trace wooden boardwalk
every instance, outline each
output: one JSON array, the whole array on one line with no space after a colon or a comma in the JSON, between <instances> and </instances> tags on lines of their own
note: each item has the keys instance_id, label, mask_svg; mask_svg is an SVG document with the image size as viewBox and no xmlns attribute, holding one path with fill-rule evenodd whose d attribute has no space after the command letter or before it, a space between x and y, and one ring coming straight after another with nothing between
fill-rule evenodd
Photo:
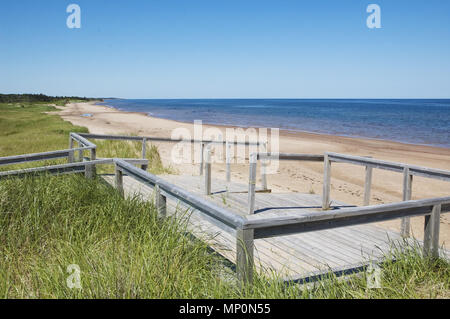
<instances>
[{"instance_id":1,"label":"wooden boardwalk","mask_svg":"<svg viewBox=\"0 0 450 319\"><path fill-rule=\"evenodd\" d=\"M403 239L400 234L371 225L360 225L255 240L255 264L258 270L269 273L276 272L277 276L284 278L297 279L310 278L331 271L338 273L354 271L367 264L372 260L379 262L387 251L395 244L402 243ZM163 175L164 179L174 184L206 198L236 213L255 219L276 215L300 216L315 210L321 210L322 205L321 196L312 194L288 193L256 193L255 215L246 215L248 194L246 185L237 183L227 183L221 180L212 180L212 195L204 195L204 176ZM186 220L188 229L196 237L206 241L218 253L235 264L236 256L236 237L209 222L208 217L195 211L181 203L168 199L167 206L167 214L174 214ZM125 195L138 195L145 199L152 200L153 196L151 188L125 175L123 180ZM337 208L350 206L332 200L332 207ZM102 176L109 183L114 186L114 176Z\"/></svg>"},{"instance_id":2,"label":"wooden boardwalk","mask_svg":"<svg viewBox=\"0 0 450 319\"><path fill-rule=\"evenodd\" d=\"M0 166L54 159L67 158L67 163L63 164L0 172L0 179L48 174L54 175L84 173L85 177L91 179L97 175L97 166L114 164L115 176L103 175L105 180L126 195L137 195L146 200L156 199L158 210L162 215L172 215L186 222L187 231L209 243L214 250L235 264L237 277L244 284L252 281L254 263L260 272L275 272L279 278L292 279L313 279L320 275L331 271L340 274L362 269L371 261L380 261L393 245L404 244L400 234L377 227L370 223L398 219L402 219L401 230L404 237L409 237L411 217L424 216L424 243L408 238L411 244L420 244L425 256L449 258L450 254L439 249L439 226L441 214L450 212L450 196L411 200L413 175L450 182L450 171L387 161L358 156L326 152L322 154L255 153L249 155L249 181L247 185L211 179L211 144L220 144L228 150L236 145L251 145L251 142L192 140L188 141L157 137L119 136L88 134L78 134L71 132L69 140L69 149L5 157L0 157ZM324 163L323 196L311 194L258 192L256 185L256 176L258 161L274 160L312 161ZM148 141L159 142L183 142L200 143L203 155L200 165L205 176L185 176L171 175L157 176L147 173L146 145ZM350 207L344 203L331 200L331 162L352 164L365 167L364 207ZM403 202L368 206L370 197L373 169L381 169L403 174ZM86 138L94 139L138 141L142 142L142 157L138 159L112 158L97 159L97 146ZM229 180L233 159L232 152L226 151L226 175ZM267 187L266 172L261 165L261 188ZM89 157L84 156L85 151L89 153ZM267 142L264 147L267 151Z\"/></svg>"}]
</instances>

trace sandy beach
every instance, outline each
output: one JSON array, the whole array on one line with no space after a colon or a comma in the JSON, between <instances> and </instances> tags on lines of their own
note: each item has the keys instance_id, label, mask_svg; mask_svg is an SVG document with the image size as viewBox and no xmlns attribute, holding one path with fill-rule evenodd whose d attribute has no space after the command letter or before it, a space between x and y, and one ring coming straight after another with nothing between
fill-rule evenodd
<instances>
[{"instance_id":1,"label":"sandy beach","mask_svg":"<svg viewBox=\"0 0 450 319\"><path fill-rule=\"evenodd\" d=\"M374 158L429 167L450 170L450 149L379 140L344 137L320 134L280 131L280 152L293 153L311 153L320 154L326 151L336 152L354 155L370 156ZM96 105L92 103L73 103L59 109L58 114L65 120L75 125L87 127L91 133L104 134L130 134L165 137L170 137L173 129L182 127L192 130L193 124L151 117L141 113L119 111L109 107ZM322 193L323 163L292 162L280 162L279 174L268 176L268 186L274 192L285 192ZM331 198L355 205L362 205L363 195L364 167L344 164L333 164ZM371 198L371 204L397 202L402 199L402 175L397 173L381 170L374 170ZM418 177L414 177L412 199L418 199L450 195L450 183ZM446 214L441 217L441 243L448 249L450 245L450 215ZM237 164L232 166L232 180L246 182L248 174L248 166ZM423 217L412 218L412 234L419 239L423 239ZM165 163L169 163L172 144L159 142L158 147ZM199 168L192 165L180 165L175 167L180 174L196 174ZM389 229L398 231L400 227L400 219L379 224ZM225 178L225 167L221 164L213 165L213 174L219 177ZM225 133L224 127L217 126Z\"/></svg>"}]
</instances>

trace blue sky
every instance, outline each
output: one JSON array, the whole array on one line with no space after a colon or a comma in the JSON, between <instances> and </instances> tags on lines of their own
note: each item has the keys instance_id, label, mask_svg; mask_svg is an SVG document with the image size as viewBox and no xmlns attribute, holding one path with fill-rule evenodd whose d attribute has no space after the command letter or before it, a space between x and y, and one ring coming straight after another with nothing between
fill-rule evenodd
<instances>
[{"instance_id":1,"label":"blue sky","mask_svg":"<svg viewBox=\"0 0 450 319\"><path fill-rule=\"evenodd\" d=\"M412 1L394 0L384 1L334 0L298 1L208 0L161 1L51 0L1 0L0 5L0 93L42 93L54 95L74 95L102 97L151 98L450 98L450 0ZM369 29L366 25L366 6L376 2L381 8L382 29ZM82 29L68 29L66 8L71 2L81 6Z\"/></svg>"}]
</instances>

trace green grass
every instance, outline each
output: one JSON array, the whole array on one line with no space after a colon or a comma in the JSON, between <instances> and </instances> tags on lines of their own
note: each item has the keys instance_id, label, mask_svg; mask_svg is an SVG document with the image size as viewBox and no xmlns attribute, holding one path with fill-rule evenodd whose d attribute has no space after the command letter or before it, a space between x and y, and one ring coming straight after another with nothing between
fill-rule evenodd
<instances>
[{"instance_id":1,"label":"green grass","mask_svg":"<svg viewBox=\"0 0 450 319\"><path fill-rule=\"evenodd\" d=\"M47 103L25 103L6 103L0 104L0 156L8 156L24 154L36 153L68 148L69 134L71 132L88 133L87 129L83 127L75 126L63 120L57 115L50 115L45 113L58 110ZM142 151L140 142L113 141L95 140L98 147L97 157L110 158L115 157L130 158L141 158ZM168 166L164 166L156 146L148 144L146 157L149 161L149 171L155 174L174 173L174 169ZM52 160L0 167L0 171L66 163L65 159L59 160ZM100 166L99 173L109 173L113 172L113 168L104 166ZM88 156L87 151L84 156Z\"/></svg>"},{"instance_id":2,"label":"green grass","mask_svg":"<svg viewBox=\"0 0 450 319\"><path fill-rule=\"evenodd\" d=\"M68 148L69 132L87 132L86 128L74 126L68 122L63 121L59 116L44 114L48 112L56 111L56 108L52 107L47 104L32 104L19 103L15 104L0 104L0 156L6 156L55 150Z\"/></svg>"},{"instance_id":3,"label":"green grass","mask_svg":"<svg viewBox=\"0 0 450 319\"><path fill-rule=\"evenodd\" d=\"M448 261L423 258L417 247L409 247L406 251L392 250L396 261L383 264L380 289L367 289L365 273L344 280L333 277L310 285L286 285L274 276L256 276L253 285L240 289L231 270L223 259L212 253L205 244L185 234L185 225L170 219L159 219L151 202L143 202L138 198L122 199L114 189L99 180L87 180L80 175L0 180L0 297L5 298L263 298L450 298L450 265ZM44 114L54 108L39 104L21 106L0 104L0 156L37 152L66 148L70 131L86 132L84 128L75 127L55 116ZM99 148L98 157L138 157L140 150L140 143L98 142ZM70 289L67 285L67 267L73 264L80 266L82 289ZM152 148L147 152L152 160L151 169L155 172L165 172L156 148Z\"/></svg>"},{"instance_id":4,"label":"green grass","mask_svg":"<svg viewBox=\"0 0 450 319\"><path fill-rule=\"evenodd\" d=\"M254 285L241 290L223 260L210 252L205 244L186 235L184 226L170 219L159 219L151 203L142 201L138 198L122 199L114 189L98 180L87 180L80 176L71 176L31 178L0 181L0 296L4 298L244 298L424 298L449 297L450 264L441 260L424 259L413 247L406 253L396 253L397 262L387 262L383 268L381 284L383 289L366 289L366 276L354 276L345 281L332 277L310 286L286 285L273 278L256 276ZM81 289L71 289L65 284L69 274L66 270L70 264L79 265L81 272Z\"/></svg>"},{"instance_id":5,"label":"green grass","mask_svg":"<svg viewBox=\"0 0 450 319\"><path fill-rule=\"evenodd\" d=\"M137 141L126 141L104 140L92 140L97 146L97 156L100 158L142 158L142 143ZM147 143L146 159L148 159L149 163L148 171L152 172L154 174L172 174L176 172L172 167L163 165L157 146ZM113 169L104 167L99 170L100 173L112 173Z\"/></svg>"},{"instance_id":6,"label":"green grass","mask_svg":"<svg viewBox=\"0 0 450 319\"><path fill-rule=\"evenodd\" d=\"M46 112L56 111L56 108L48 105L48 103L36 103L32 104L24 103L9 103L5 104L0 104L0 156L8 156L24 154L36 153L68 148L69 132L87 132L86 128L74 126L68 122L63 121L59 116L46 114ZM61 160L51 160L37 163L29 163L0 167L0 171L9 170L39 166L65 163L67 161Z\"/></svg>"}]
</instances>

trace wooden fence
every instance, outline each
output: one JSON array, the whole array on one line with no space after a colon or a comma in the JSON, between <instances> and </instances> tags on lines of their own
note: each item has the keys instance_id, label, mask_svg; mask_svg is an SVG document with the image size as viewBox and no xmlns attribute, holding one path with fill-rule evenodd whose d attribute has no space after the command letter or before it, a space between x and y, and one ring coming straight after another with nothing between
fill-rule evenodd
<instances>
[{"instance_id":1,"label":"wooden fence","mask_svg":"<svg viewBox=\"0 0 450 319\"><path fill-rule=\"evenodd\" d=\"M323 195L323 209L330 209L330 197L331 185L330 181L331 177L331 163L333 162L354 164L355 165L365 166L364 201L365 206L369 205L370 199L372 180L372 173L374 168L398 172L403 174L403 201L411 200L412 192L412 186L413 176L418 176L446 181L450 181L450 172L445 170L436 169L411 165L374 159L365 157L326 152L324 156L324 172ZM402 219L401 233L403 237L410 237L410 220L409 216Z\"/></svg>"},{"instance_id":2,"label":"wooden fence","mask_svg":"<svg viewBox=\"0 0 450 319\"><path fill-rule=\"evenodd\" d=\"M223 207L217 205L199 195L194 194L140 168L133 166L132 164L142 165L147 164L144 159L96 159L96 145L87 140L86 137L95 138L113 139L107 136L70 133L70 147L76 141L80 147L76 149L57 151L51 156L47 153L31 154L0 159L2 165L18 163L19 157L21 162L33 161L41 159L59 158L63 155L67 156L69 163L67 164L0 173L0 178L45 172L60 174L85 172L86 177L94 177L92 173L97 165L114 163L115 167L116 185L119 192L123 193L123 178L124 174L154 189L155 203L160 213L165 216L167 197L171 198L186 204L223 230L236 236L236 270L238 278L244 283L252 282L254 267L254 240L272 237L348 226L416 216L425 216L424 227L425 231L423 251L425 255L438 256L439 240L439 214L450 212L450 197L446 197L418 200L408 200L398 203L320 211L307 213L300 216L276 216L261 218L251 214L244 217ZM258 159L264 160L269 159L325 161L324 199L329 201L330 170L332 161L346 162L372 167L404 172L407 167L407 176L415 175L449 180L450 172L353 156L330 153L324 155L255 153L250 156L250 180L249 187L253 187L256 174L256 164ZM73 152L80 151L90 150L90 159L83 162L73 162ZM141 137L117 137L116 139L144 139ZM249 198L255 194L254 188L249 189Z\"/></svg>"}]
</instances>

